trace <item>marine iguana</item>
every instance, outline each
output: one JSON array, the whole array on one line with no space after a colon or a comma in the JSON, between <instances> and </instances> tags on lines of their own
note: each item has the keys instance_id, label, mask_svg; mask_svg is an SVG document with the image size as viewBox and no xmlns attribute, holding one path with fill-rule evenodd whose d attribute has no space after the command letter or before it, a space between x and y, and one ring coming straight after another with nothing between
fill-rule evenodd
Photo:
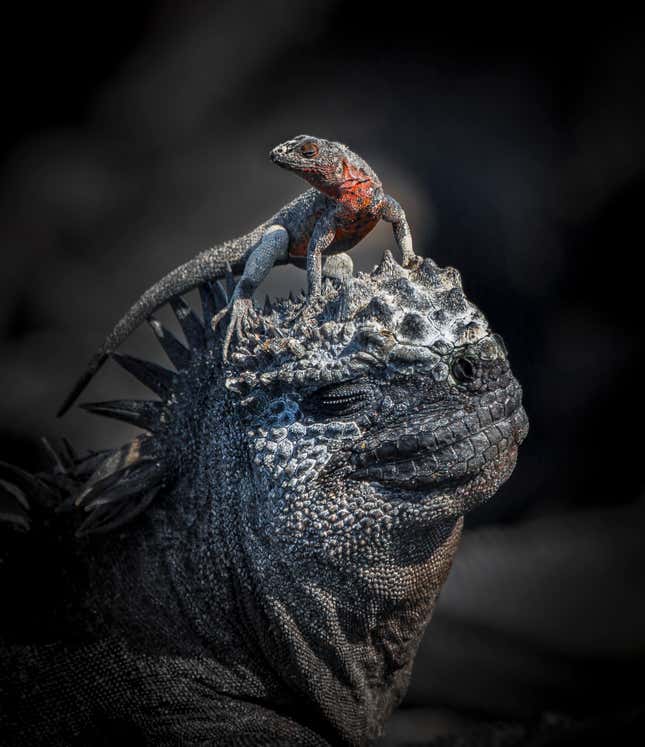
<instances>
[{"instance_id":1,"label":"marine iguana","mask_svg":"<svg viewBox=\"0 0 645 747\"><path fill-rule=\"evenodd\" d=\"M275 147L269 155L274 163L301 176L313 186L247 234L208 249L173 270L147 290L114 327L57 413L61 417L75 401L111 353L153 312L172 297L196 287L200 282L224 277L228 263L241 277L228 305L220 311L213 324L230 312L230 320L222 348L224 360L234 332L241 334L254 291L274 265L290 263L307 269L310 296L314 298L320 294L322 254L331 255L351 249L382 219L391 223L405 265L416 262L410 230L403 209L395 199L385 193L378 177L367 163L343 144L307 135L301 135Z\"/></svg>"},{"instance_id":2,"label":"marine iguana","mask_svg":"<svg viewBox=\"0 0 645 747\"><path fill-rule=\"evenodd\" d=\"M14 521L26 521L25 502L57 503L87 516L77 532L78 559L71 564L68 597L60 595L61 619L43 609L39 645L6 640L0 660L4 690L0 734L1 744L111 744L125 738L148 744L323 745L372 743L405 693L415 654L456 549L465 512L489 498L510 475L528 426L520 386L511 372L503 342L463 292L458 272L428 260L405 269L388 252L373 273L352 276L347 255L330 258L318 297L278 301L248 312L248 323L225 364L221 357L222 333L208 322L235 296L235 285L205 282L200 286L204 323L179 297L171 300L188 347L153 319L151 325L176 372L122 354L114 358L159 396L158 400L105 402L86 406L87 410L135 424L146 431L118 450L84 457L60 455L55 472L33 476L5 464L0 475L15 504Z\"/></svg>"}]
</instances>

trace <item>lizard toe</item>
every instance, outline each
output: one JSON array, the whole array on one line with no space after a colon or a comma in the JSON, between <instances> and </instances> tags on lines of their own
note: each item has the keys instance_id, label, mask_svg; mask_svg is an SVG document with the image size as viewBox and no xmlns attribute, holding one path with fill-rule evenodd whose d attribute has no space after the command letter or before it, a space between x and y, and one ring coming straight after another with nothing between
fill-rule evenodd
<instances>
[{"instance_id":1,"label":"lizard toe","mask_svg":"<svg viewBox=\"0 0 645 747\"><path fill-rule=\"evenodd\" d=\"M230 309L230 304L224 307L213 316L210 323L213 331L216 331L219 324L225 316L229 313Z\"/></svg>"},{"instance_id":2,"label":"lizard toe","mask_svg":"<svg viewBox=\"0 0 645 747\"><path fill-rule=\"evenodd\" d=\"M244 339L246 331L249 327L249 314L252 304L252 299L239 296L233 299L226 309L230 313L230 317L223 345L223 360L226 361L228 357L228 351L235 335L240 340Z\"/></svg>"}]
</instances>

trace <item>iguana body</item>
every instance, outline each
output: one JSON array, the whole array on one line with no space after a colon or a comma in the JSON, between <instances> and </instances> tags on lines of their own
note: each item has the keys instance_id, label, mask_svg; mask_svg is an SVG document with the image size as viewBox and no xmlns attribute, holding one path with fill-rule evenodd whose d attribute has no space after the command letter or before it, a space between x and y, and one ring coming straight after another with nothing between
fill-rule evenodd
<instances>
[{"instance_id":1,"label":"iguana body","mask_svg":"<svg viewBox=\"0 0 645 747\"><path fill-rule=\"evenodd\" d=\"M229 265L235 273L242 275L229 309L223 309L214 324L230 310L231 317L223 346L224 359L234 332L241 332L253 293L274 265L290 263L307 268L310 295L315 298L320 292L322 256L346 251L360 241L381 219L391 222L405 265L415 259L410 232L403 210L393 198L385 194L380 181L368 164L342 144L302 135L273 149L270 156L276 164L301 176L313 186L248 234L208 249L172 271L148 289L117 324L92 359L87 369L59 410L59 417L67 411L111 353L144 321L160 306L174 296L194 288L202 281L223 278Z\"/></svg>"},{"instance_id":2,"label":"iguana body","mask_svg":"<svg viewBox=\"0 0 645 747\"><path fill-rule=\"evenodd\" d=\"M339 260L314 301L284 301L260 314L253 308L225 366L221 358L221 336L209 323L229 302L217 285L201 285L205 325L177 298L172 303L190 346L186 348L156 322L152 326L177 372L121 355L117 359L160 397L160 401L102 403L88 409L142 426L148 432L109 454L71 460L51 474L34 478L6 466L0 477L14 484L17 500L57 500L85 516L68 591L55 597L67 612L55 626L42 611L40 643L27 646L16 633L0 655L5 711L0 717L0 744L111 744L134 739L137 744L299 745L368 744L382 733L385 720L404 695L416 650L457 547L464 513L492 495L511 472L527 426L520 389L510 370L504 346L462 291L457 273L426 260L414 268L402 268L388 255L372 275L351 276Z\"/></svg>"}]
</instances>

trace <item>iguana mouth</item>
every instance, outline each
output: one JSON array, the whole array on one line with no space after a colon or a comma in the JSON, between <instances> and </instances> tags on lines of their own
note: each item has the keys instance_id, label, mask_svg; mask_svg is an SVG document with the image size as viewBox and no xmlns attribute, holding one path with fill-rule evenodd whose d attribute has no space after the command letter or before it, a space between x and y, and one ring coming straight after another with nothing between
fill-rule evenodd
<instances>
[{"instance_id":1,"label":"iguana mouth","mask_svg":"<svg viewBox=\"0 0 645 747\"><path fill-rule=\"evenodd\" d=\"M528 420L521 403L521 391L518 386L510 395L504 404L489 407L483 404L470 414L459 412L444 426L427 429L422 427L415 433L407 433L395 440L385 440L364 449L355 455L356 469L350 476L354 479L410 490L433 490L454 489L470 482L484 471L490 472L494 464L504 462L524 439L528 430Z\"/></svg>"}]
</instances>

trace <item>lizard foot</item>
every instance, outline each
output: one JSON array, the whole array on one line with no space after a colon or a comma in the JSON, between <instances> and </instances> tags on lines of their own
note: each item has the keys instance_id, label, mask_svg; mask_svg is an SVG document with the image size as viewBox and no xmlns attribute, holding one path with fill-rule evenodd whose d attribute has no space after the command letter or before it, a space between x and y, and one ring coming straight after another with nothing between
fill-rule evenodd
<instances>
[{"instance_id":1,"label":"lizard foot","mask_svg":"<svg viewBox=\"0 0 645 747\"><path fill-rule=\"evenodd\" d=\"M230 316L223 343L222 352L222 358L225 363L227 361L229 348L233 340L233 336L236 334L238 339L242 339L249 327L247 319L252 306L252 298L235 293L229 304L218 312L212 319L211 324L212 328L216 329L219 324L226 315Z\"/></svg>"},{"instance_id":2,"label":"lizard foot","mask_svg":"<svg viewBox=\"0 0 645 747\"><path fill-rule=\"evenodd\" d=\"M421 265L423 261L423 257L422 257L413 253L402 258L402 267L406 269L413 269L417 268Z\"/></svg>"},{"instance_id":3,"label":"lizard foot","mask_svg":"<svg viewBox=\"0 0 645 747\"><path fill-rule=\"evenodd\" d=\"M316 316L318 310L318 306L317 302L321 296L320 290L316 291L310 291L305 298L300 309L295 314L292 321L299 319L300 321L313 320Z\"/></svg>"}]
</instances>

